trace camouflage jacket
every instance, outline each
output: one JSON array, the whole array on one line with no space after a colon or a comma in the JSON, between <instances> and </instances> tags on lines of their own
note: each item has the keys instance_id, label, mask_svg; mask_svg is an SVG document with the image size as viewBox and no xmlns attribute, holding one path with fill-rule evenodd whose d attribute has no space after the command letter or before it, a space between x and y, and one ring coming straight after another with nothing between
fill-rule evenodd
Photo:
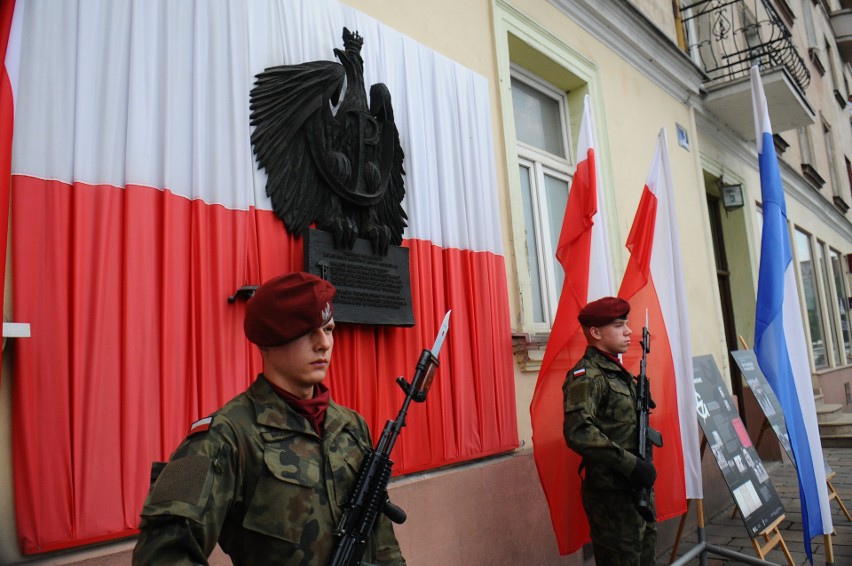
<instances>
[{"instance_id":1,"label":"camouflage jacket","mask_svg":"<svg viewBox=\"0 0 852 566\"><path fill-rule=\"evenodd\" d=\"M245 391L212 415L208 429L190 434L177 449L151 489L142 512L141 533L133 554L133 564L204 564L218 542L236 565L277 565L326 566L335 544L333 533L365 452L372 447L368 428L361 415L331 401L326 412L322 439L315 433L306 419L291 409L261 376ZM364 557L364 562L398 566L405 564L389 520L381 514Z\"/></svg>"},{"instance_id":2,"label":"camouflage jacket","mask_svg":"<svg viewBox=\"0 0 852 566\"><path fill-rule=\"evenodd\" d=\"M636 404L637 390L634 376L594 347L588 347L583 357L568 374L563 386L564 400L564 436L568 446L582 457L585 470L585 483L593 489L631 489L628 477L636 466L638 443Z\"/></svg>"}]
</instances>

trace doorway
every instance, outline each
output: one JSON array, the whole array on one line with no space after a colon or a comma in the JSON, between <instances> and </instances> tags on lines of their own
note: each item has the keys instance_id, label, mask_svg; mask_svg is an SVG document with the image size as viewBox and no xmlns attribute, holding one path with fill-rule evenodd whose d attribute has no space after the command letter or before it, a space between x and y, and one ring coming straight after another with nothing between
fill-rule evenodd
<instances>
[{"instance_id":1,"label":"doorway","mask_svg":"<svg viewBox=\"0 0 852 566\"><path fill-rule=\"evenodd\" d=\"M732 290L731 272L729 264L723 222L723 209L720 196L707 193L707 200L709 221L714 252L718 287L727 349L729 366L731 370L731 380L732 392L736 397L739 416L747 426L743 390L743 378L730 353L739 348Z\"/></svg>"}]
</instances>

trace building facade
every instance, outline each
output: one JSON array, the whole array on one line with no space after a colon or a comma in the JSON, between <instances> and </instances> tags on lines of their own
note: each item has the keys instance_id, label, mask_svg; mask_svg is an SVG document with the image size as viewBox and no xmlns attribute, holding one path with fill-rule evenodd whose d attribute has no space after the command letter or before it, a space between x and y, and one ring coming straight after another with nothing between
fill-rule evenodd
<instances>
[{"instance_id":1,"label":"building facade","mask_svg":"<svg viewBox=\"0 0 852 566\"><path fill-rule=\"evenodd\" d=\"M563 274L553 255L577 158L577 136L586 96L595 116L599 183L605 199L610 253L604 258L619 282L629 256L625 246L660 129L666 130L686 282L693 353L713 356L728 381L752 436L761 430L746 387L728 353L753 342L761 225L760 183L748 75L751 66L758 63L766 90L787 203L789 227L816 394L852 413L852 331L849 327L852 256L852 3L848 0L484 0L385 3L375 0L323 1L329 12L355 18L368 30L391 30L406 41L382 47L411 66L433 52L436 61L461 69L456 77L470 77L474 111L449 117L454 126L479 140L475 148L490 154L475 163L492 170L468 171L492 202L477 219L490 217L499 242L470 248L494 254L504 271L507 329L494 335L497 353L511 359L510 398L481 396L480 412L492 411L495 397L512 416L501 415L500 426L510 424L515 430L465 456L466 436L482 433L474 426L457 428L461 455L408 465L411 471L395 479L390 494L410 518L396 529L409 564L590 564L582 551L560 558L533 460L529 407L556 310ZM22 479L6 472L0 476L0 563L83 558L93 553L113 555L120 564L133 544L132 535L100 546L83 545L32 553L21 550L15 512ZM0 470L15 470L13 414L27 410L12 391L24 387L19 344L29 338L7 339L0 383ZM703 463L707 513L730 504L714 462L707 457ZM402 133L405 155L429 153L441 131ZM283 0L273 3L282 19L304 17L305 2ZM27 323L12 307L15 290L7 273L5 320ZM676 520L662 524L660 550L673 542ZM429 415L444 420L458 417L446 403ZM471 343L488 335L454 326ZM473 364L476 379L490 384L483 366ZM405 238L414 240L420 225L414 217ZM76 423L94 427L95 416L82 414ZM416 106L398 104L396 113L418 113ZM452 210L444 210L447 224L460 222ZM237 2L223 18L241 17ZM427 100L441 99L441 80ZM324 43L306 50L311 53L331 50ZM410 218L420 205L408 200ZM374 74L393 86L388 75Z\"/></svg>"}]
</instances>

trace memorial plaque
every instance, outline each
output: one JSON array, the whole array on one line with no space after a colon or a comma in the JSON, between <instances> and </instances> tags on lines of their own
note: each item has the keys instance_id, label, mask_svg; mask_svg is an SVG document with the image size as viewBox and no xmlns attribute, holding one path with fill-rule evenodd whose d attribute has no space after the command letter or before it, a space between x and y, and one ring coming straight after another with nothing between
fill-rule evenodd
<instances>
[{"instance_id":1,"label":"memorial plaque","mask_svg":"<svg viewBox=\"0 0 852 566\"><path fill-rule=\"evenodd\" d=\"M753 351L749 350L740 350L730 352L740 369L779 442L792 461L794 461L782 409L768 382L760 369Z\"/></svg>"},{"instance_id":2,"label":"memorial plaque","mask_svg":"<svg viewBox=\"0 0 852 566\"><path fill-rule=\"evenodd\" d=\"M753 538L762 532L784 513L783 505L771 482L768 474L753 445L712 356L706 355L693 358L694 376L699 423L747 529L749 536Z\"/></svg>"},{"instance_id":3,"label":"memorial plaque","mask_svg":"<svg viewBox=\"0 0 852 566\"><path fill-rule=\"evenodd\" d=\"M413 326L415 322L412 308L408 248L391 246L386 256L373 254L371 242L359 238L351 250L335 249L331 234L320 230L310 229L305 237L305 270L331 282L337 290L334 300L334 319L338 322L401 326Z\"/></svg>"},{"instance_id":4,"label":"memorial plaque","mask_svg":"<svg viewBox=\"0 0 852 566\"><path fill-rule=\"evenodd\" d=\"M790 461L795 467L795 461L786 427L786 423L780 403L762 371L759 366L757 359L753 350L738 350L731 353L737 365L740 369L780 444L785 451ZM826 475L830 475L831 471L830 465L824 461Z\"/></svg>"}]
</instances>

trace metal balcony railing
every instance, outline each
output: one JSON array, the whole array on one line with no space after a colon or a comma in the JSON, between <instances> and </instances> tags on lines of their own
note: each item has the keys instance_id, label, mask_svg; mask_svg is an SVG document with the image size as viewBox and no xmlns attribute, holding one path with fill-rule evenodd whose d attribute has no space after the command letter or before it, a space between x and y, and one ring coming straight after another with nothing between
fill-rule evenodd
<instances>
[{"instance_id":1,"label":"metal balcony railing","mask_svg":"<svg viewBox=\"0 0 852 566\"><path fill-rule=\"evenodd\" d=\"M769 0L701 0L693 3L687 0L681 6L681 15L688 52L702 67L714 84L727 82L748 76L750 67L756 63L764 70L783 68L803 95L810 81L810 74L802 58L792 42L791 33Z\"/></svg>"}]
</instances>

